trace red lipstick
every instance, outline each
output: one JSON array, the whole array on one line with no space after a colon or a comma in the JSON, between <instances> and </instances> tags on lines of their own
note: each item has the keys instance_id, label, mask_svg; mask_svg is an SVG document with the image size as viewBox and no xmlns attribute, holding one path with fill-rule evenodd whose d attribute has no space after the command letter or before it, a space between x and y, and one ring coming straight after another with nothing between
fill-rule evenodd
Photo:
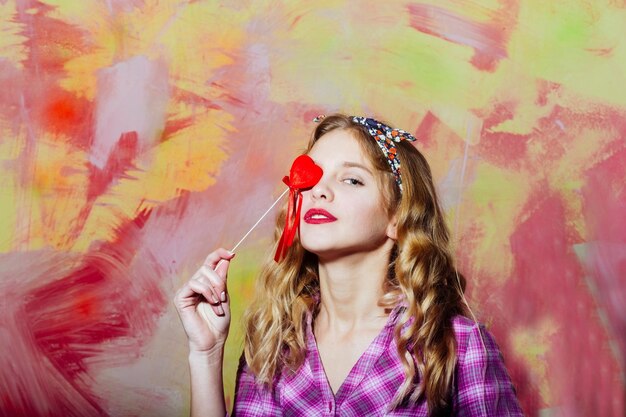
<instances>
[{"instance_id":1,"label":"red lipstick","mask_svg":"<svg viewBox=\"0 0 626 417\"><path fill-rule=\"evenodd\" d=\"M325 210L321 209L314 208L309 210L305 213L303 220L307 223L310 224L317 224L328 223L333 222L337 220L334 216Z\"/></svg>"}]
</instances>

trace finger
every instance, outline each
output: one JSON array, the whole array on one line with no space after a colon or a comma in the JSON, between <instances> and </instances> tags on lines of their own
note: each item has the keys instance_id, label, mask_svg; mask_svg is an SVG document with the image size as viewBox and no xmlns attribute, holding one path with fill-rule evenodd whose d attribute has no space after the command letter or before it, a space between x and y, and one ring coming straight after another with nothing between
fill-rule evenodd
<instances>
[{"instance_id":1,"label":"finger","mask_svg":"<svg viewBox=\"0 0 626 417\"><path fill-rule=\"evenodd\" d=\"M222 259L217 265L215 269L216 274L224 281L228 280L227 279L228 271L230 264L230 260Z\"/></svg>"},{"instance_id":2,"label":"finger","mask_svg":"<svg viewBox=\"0 0 626 417\"><path fill-rule=\"evenodd\" d=\"M216 315L220 316L224 316L228 314L230 310L229 300L230 301L226 285L226 281L215 272L206 267L208 271L200 277L198 279L208 285L213 292L214 295L219 294L219 303L210 303L212 308Z\"/></svg>"},{"instance_id":3,"label":"finger","mask_svg":"<svg viewBox=\"0 0 626 417\"><path fill-rule=\"evenodd\" d=\"M210 293L208 297L204 296L210 304L219 304L220 300L220 293L224 289L215 290L212 286L212 282L219 283L219 279L211 281L209 277L218 275L212 269L205 265L198 269L191 279L203 281L210 286Z\"/></svg>"},{"instance_id":4,"label":"finger","mask_svg":"<svg viewBox=\"0 0 626 417\"><path fill-rule=\"evenodd\" d=\"M207 303L200 303L197 308L200 315L206 320L210 320L211 314L215 314L215 316L223 317L229 315L229 310L222 304L217 306L213 306Z\"/></svg>"},{"instance_id":5,"label":"finger","mask_svg":"<svg viewBox=\"0 0 626 417\"><path fill-rule=\"evenodd\" d=\"M210 283L215 292L218 296L220 302L225 302L227 297L226 298L227 290L226 279L214 271L211 270L206 274L206 278Z\"/></svg>"},{"instance_id":6,"label":"finger","mask_svg":"<svg viewBox=\"0 0 626 417\"><path fill-rule=\"evenodd\" d=\"M212 297L214 297L214 290L206 277L201 278L190 281L189 285L197 292L201 294L208 300ZM214 303L209 302L208 305L204 305L205 307L210 307L217 316L225 316L227 311L228 307L226 303L222 303L218 302ZM197 308L200 313L207 319L209 318L206 316L208 308L203 308L203 307L203 304L199 304ZM227 300L227 297L224 299Z\"/></svg>"},{"instance_id":7,"label":"finger","mask_svg":"<svg viewBox=\"0 0 626 417\"><path fill-rule=\"evenodd\" d=\"M200 288L196 285L189 285L193 282L190 280L183 286L178 290L174 297L174 303L178 306L182 307L186 307L192 305L197 304L197 298L200 296L204 296L203 292L208 290L209 281L205 282Z\"/></svg>"},{"instance_id":8,"label":"finger","mask_svg":"<svg viewBox=\"0 0 626 417\"><path fill-rule=\"evenodd\" d=\"M209 284L213 295L211 302L213 304L219 304L225 296L221 295L224 293L226 289L225 280L221 277L213 270L206 266L204 266L199 269L200 274L197 279L202 280Z\"/></svg>"},{"instance_id":9,"label":"finger","mask_svg":"<svg viewBox=\"0 0 626 417\"><path fill-rule=\"evenodd\" d=\"M206 265L213 269L215 269L220 260L231 260L235 255L234 253L227 250L223 248L218 248L213 252L209 254L205 260L204 265Z\"/></svg>"},{"instance_id":10,"label":"finger","mask_svg":"<svg viewBox=\"0 0 626 417\"><path fill-rule=\"evenodd\" d=\"M186 284L178 290L173 298L173 302L176 308L179 312L195 303L192 299L193 296L196 296L196 293L190 288L188 283L184 283Z\"/></svg>"},{"instance_id":11,"label":"finger","mask_svg":"<svg viewBox=\"0 0 626 417\"><path fill-rule=\"evenodd\" d=\"M202 294L208 303L212 305L216 305L220 304L220 299L219 295L220 291L216 290L213 286L212 282L206 277L199 277L193 280L196 282L199 282L203 284L206 289Z\"/></svg>"},{"instance_id":12,"label":"finger","mask_svg":"<svg viewBox=\"0 0 626 417\"><path fill-rule=\"evenodd\" d=\"M195 291L190 287L188 283L185 283L176 293L174 297L174 302L178 302L179 301L184 300L193 296L196 295Z\"/></svg>"},{"instance_id":13,"label":"finger","mask_svg":"<svg viewBox=\"0 0 626 417\"><path fill-rule=\"evenodd\" d=\"M193 291L204 296L205 299L213 306L219 305L219 301L215 302L209 301L213 298L215 298L214 292L210 284L201 280L190 280L189 285Z\"/></svg>"}]
</instances>

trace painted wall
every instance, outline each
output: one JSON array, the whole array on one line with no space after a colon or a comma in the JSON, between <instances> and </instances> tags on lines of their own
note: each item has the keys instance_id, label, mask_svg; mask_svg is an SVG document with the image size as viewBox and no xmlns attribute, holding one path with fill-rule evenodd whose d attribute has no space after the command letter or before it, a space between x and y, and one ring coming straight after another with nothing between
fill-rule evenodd
<instances>
[{"instance_id":1,"label":"painted wall","mask_svg":"<svg viewBox=\"0 0 626 417\"><path fill-rule=\"evenodd\" d=\"M469 296L478 316L496 335L528 416L623 416L625 408L626 298L626 5L619 1L535 0L343 1L0 0L0 381L0 408L5 416L184 416L188 411L188 379L185 338L170 300L175 292L215 246L232 247L282 190L280 180L310 135L313 115L337 111L377 116L414 133L431 163L454 231L459 265L469 280ZM241 349L240 314L250 296L257 265L266 254L272 223L269 219L246 241L231 269L230 284L235 316L227 357L227 390L231 398L236 361Z\"/></svg>"}]
</instances>

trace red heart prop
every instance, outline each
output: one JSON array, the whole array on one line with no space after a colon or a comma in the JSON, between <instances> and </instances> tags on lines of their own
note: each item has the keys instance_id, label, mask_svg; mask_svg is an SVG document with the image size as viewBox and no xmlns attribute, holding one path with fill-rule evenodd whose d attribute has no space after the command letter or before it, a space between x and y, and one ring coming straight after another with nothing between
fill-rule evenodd
<instances>
[{"instance_id":1,"label":"red heart prop","mask_svg":"<svg viewBox=\"0 0 626 417\"><path fill-rule=\"evenodd\" d=\"M322 169L307 155L299 155L294 161L291 167L289 177L285 177L283 180L290 188L303 189L311 188L319 182L323 174Z\"/></svg>"},{"instance_id":2,"label":"red heart prop","mask_svg":"<svg viewBox=\"0 0 626 417\"><path fill-rule=\"evenodd\" d=\"M290 187L289 202L285 222L285 226L278 244L274 260L279 263L286 255L288 249L292 244L296 233L299 229L299 222L302 203L302 197L301 190L311 188L317 184L321 178L323 174L321 167L317 166L311 158L307 155L300 155L294 161L290 170L290 175L283 178L283 182Z\"/></svg>"}]
</instances>

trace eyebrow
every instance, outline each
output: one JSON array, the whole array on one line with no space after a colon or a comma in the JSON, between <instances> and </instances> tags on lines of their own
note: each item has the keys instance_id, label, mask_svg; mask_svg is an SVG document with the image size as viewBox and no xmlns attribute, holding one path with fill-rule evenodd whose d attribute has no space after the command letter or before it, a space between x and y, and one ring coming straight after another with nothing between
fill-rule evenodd
<instances>
[{"instance_id":1,"label":"eyebrow","mask_svg":"<svg viewBox=\"0 0 626 417\"><path fill-rule=\"evenodd\" d=\"M351 168L352 167L359 168L366 171L367 172L371 175L373 175L372 171L364 165L359 163L353 162L344 162L343 165L345 167Z\"/></svg>"}]
</instances>

